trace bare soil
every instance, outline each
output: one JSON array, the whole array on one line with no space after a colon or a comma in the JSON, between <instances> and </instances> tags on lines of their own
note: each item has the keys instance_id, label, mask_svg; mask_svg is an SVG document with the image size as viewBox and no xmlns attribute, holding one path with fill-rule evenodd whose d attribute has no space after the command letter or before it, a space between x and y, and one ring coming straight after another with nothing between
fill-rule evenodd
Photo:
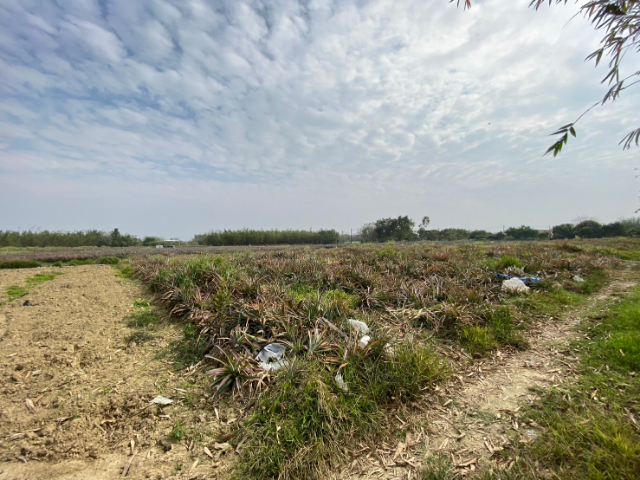
<instances>
[{"instance_id":1,"label":"bare soil","mask_svg":"<svg viewBox=\"0 0 640 480\"><path fill-rule=\"evenodd\" d=\"M170 346L182 337L181 328L166 321L145 331L146 341L139 345L130 338L141 329L128 326L127 318L135 309L133 301L145 297L142 289L130 281L116 276L116 270L107 266L88 266L15 270L0 270L0 293L10 285L24 285L27 278L35 273L62 272L60 276L33 288L27 296L0 307L0 480L27 479L100 479L115 478L126 473L129 478L211 478L225 471L224 457L229 451L214 441L233 419L214 409L204 396L206 384L195 380L191 370L176 370ZM173 404L161 408L150 401L159 395L174 399ZM169 435L179 420L183 438L173 440ZM33 306L22 306L27 298ZM204 452L208 448L213 460Z\"/></svg>"}]
</instances>

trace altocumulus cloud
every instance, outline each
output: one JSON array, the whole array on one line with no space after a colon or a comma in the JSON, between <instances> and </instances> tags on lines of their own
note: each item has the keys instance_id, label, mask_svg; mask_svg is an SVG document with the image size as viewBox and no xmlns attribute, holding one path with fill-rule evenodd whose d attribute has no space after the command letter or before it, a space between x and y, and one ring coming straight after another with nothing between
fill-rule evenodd
<instances>
[{"instance_id":1,"label":"altocumulus cloud","mask_svg":"<svg viewBox=\"0 0 640 480\"><path fill-rule=\"evenodd\" d=\"M583 123L580 138L558 159L541 158L554 128L570 121L601 96L605 87L598 84L603 72L582 61L596 46L598 37L581 17L569 21L576 8L527 9L528 0L484 0L465 13L445 0L297 0L265 1L69 0L1 0L0 13L0 200L4 206L0 228L39 226L46 228L111 228L115 225L132 232L187 236L213 227L334 227L345 230L384 215L431 215L436 226L492 228L502 224L530 223L539 226L587 214L609 220L633 213L637 188L632 172L638 151L620 152L616 142L638 117L640 96L631 92L622 102L593 112Z\"/></svg>"}]
</instances>

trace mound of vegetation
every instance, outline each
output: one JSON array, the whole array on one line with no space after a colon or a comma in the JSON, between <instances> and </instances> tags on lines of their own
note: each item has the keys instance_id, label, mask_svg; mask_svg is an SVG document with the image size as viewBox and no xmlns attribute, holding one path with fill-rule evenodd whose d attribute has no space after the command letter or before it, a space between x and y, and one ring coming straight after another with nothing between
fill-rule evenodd
<instances>
[{"instance_id":1,"label":"mound of vegetation","mask_svg":"<svg viewBox=\"0 0 640 480\"><path fill-rule=\"evenodd\" d=\"M548 314L550 305L571 303L604 282L603 268L617 262L594 251L567 251L562 244L506 245L433 248L414 246L377 248L372 246L327 250L305 250L167 258L162 256L131 259L131 267L172 315L187 321L194 362L207 356L216 399L227 391L236 396L259 395L253 413L244 427L243 453L238 468L239 475L251 478L307 478L319 475L340 456L330 455L346 442L390 432L384 425L384 412L410 400L444 376L447 368L435 356L431 338L458 343L475 355L483 355L498 348L526 348L522 331L527 322L538 314ZM532 285L531 295L514 295L503 292L496 272L521 276L538 276L546 279ZM287 349L282 362L264 369L255 358L265 345L276 343ZM577 274L587 280L578 284L573 279Z\"/></svg>"},{"instance_id":2,"label":"mound of vegetation","mask_svg":"<svg viewBox=\"0 0 640 480\"><path fill-rule=\"evenodd\" d=\"M0 269L9 269L30 268L36 268L42 265L40 262L32 260L11 260L9 261L0 262Z\"/></svg>"}]
</instances>

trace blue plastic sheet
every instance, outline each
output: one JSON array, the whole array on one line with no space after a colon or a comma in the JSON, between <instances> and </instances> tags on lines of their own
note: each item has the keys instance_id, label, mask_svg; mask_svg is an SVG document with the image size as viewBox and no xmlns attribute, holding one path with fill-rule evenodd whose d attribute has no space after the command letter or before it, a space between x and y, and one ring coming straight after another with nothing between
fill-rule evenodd
<instances>
[{"instance_id":1,"label":"blue plastic sheet","mask_svg":"<svg viewBox=\"0 0 640 480\"><path fill-rule=\"evenodd\" d=\"M507 280L513 278L518 278L527 285L538 282L542 280L540 277L518 277L506 274L496 273L496 277L503 280Z\"/></svg>"}]
</instances>

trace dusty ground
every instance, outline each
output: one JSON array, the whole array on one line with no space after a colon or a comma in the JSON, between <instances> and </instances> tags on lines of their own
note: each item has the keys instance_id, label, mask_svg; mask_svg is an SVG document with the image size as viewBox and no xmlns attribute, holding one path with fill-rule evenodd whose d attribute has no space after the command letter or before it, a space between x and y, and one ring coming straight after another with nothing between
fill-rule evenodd
<instances>
[{"instance_id":1,"label":"dusty ground","mask_svg":"<svg viewBox=\"0 0 640 480\"><path fill-rule=\"evenodd\" d=\"M537 397L530 389L537 387L559 386L575 378L574 366L577 359L567 350L567 344L581 334L576 328L584 317L597 313L598 309L606 309L611 300L622 297L640 282L640 272L629 263L624 270L616 271L614 281L577 310L568 310L559 321L550 321L536 326L529 334L531 347L523 352L500 353L492 359L472 362L431 398L418 407L422 412L418 415L403 419L398 415L398 428L408 431L403 438L390 440L381 446L362 446L362 455L352 462L347 470L336 475L334 479L353 478L406 479L419 478L418 469L426 464L428 458L439 455L448 456L456 466L455 477L467 476L480 469L509 468L495 455L514 441L531 442L540 432L539 425L522 422L519 412L522 405L536 401ZM465 364L464 353L452 350L449 356L460 360L459 364Z\"/></svg>"},{"instance_id":2,"label":"dusty ground","mask_svg":"<svg viewBox=\"0 0 640 480\"><path fill-rule=\"evenodd\" d=\"M62 272L60 276L33 288L27 296L0 307L0 480L27 479L106 479L121 476L125 468L129 478L214 478L224 466L224 448L216 450L216 437L227 428L225 414L215 410L203 397L205 385L187 370L176 370L171 355L158 359L158 352L170 352L169 344L183 336L179 328L165 321L145 332L147 339L141 346L127 340L140 329L127 325L127 317L135 310L134 301L144 296L140 288L126 279L118 278L111 266L92 266L14 270L0 270L0 293L10 285L24 285L27 278L35 273ZM174 404L162 408L149 402L159 394L174 399ZM168 436L178 421L183 423L183 438L173 442ZM22 306L26 298L33 304L29 307ZM213 460L204 451L205 446L210 450Z\"/></svg>"}]
</instances>

